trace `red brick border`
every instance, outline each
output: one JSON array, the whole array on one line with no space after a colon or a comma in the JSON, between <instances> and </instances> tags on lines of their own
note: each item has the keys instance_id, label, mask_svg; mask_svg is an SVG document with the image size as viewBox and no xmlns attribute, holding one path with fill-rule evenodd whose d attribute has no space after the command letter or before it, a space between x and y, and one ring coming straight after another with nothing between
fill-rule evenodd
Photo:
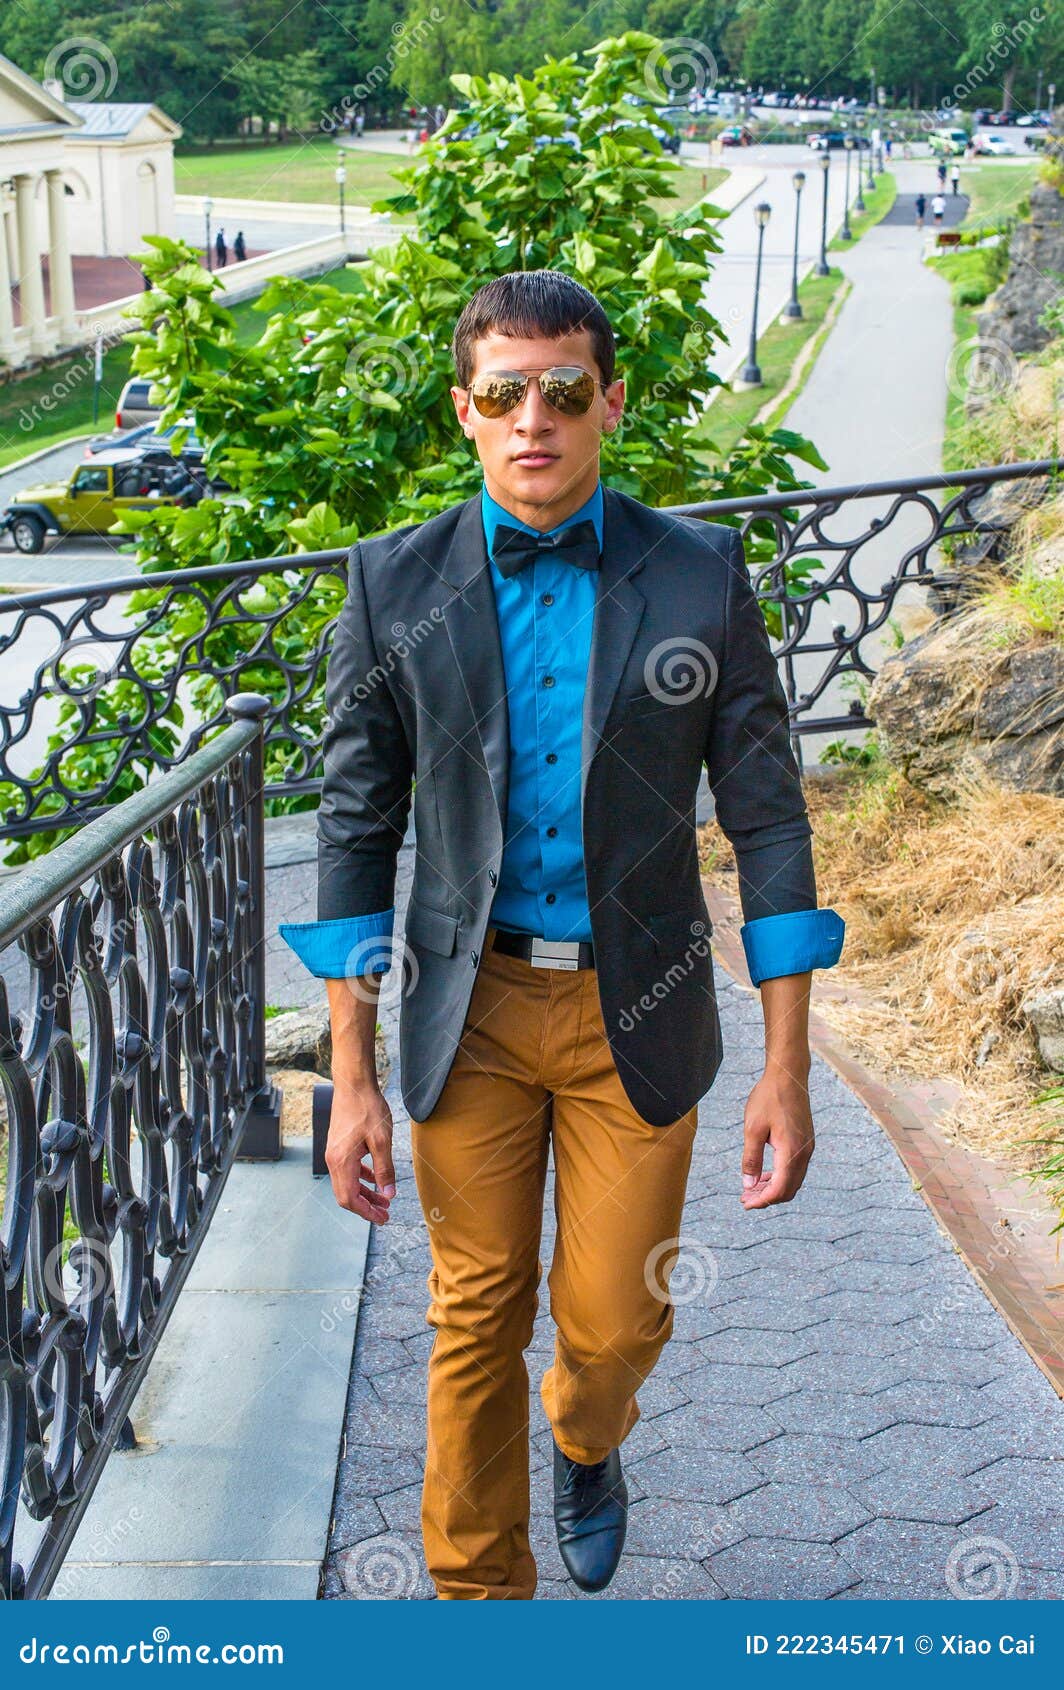
<instances>
[{"instance_id":1,"label":"red brick border","mask_svg":"<svg viewBox=\"0 0 1064 1690\"><path fill-rule=\"evenodd\" d=\"M841 1035L816 1012L816 1003L858 994L833 982L827 972L813 974L810 1019L810 1045L829 1063L880 1123L940 1226L952 1240L973 1275L1059 1394L1064 1397L1064 1269L1059 1246L1048 1234L1056 1215L1033 1191L986 1158L947 1142L935 1126L939 1115L956 1097L956 1087L935 1080L892 1085L875 1076L856 1059ZM753 992L739 931L743 921L736 896L703 880L702 885L712 922L714 955L739 985Z\"/></svg>"}]
</instances>

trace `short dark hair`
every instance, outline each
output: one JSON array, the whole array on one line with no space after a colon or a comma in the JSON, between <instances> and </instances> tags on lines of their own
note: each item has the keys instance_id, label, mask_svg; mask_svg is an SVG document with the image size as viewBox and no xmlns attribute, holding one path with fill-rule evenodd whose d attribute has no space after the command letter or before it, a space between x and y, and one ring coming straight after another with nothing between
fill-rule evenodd
<instances>
[{"instance_id":1,"label":"short dark hair","mask_svg":"<svg viewBox=\"0 0 1064 1690\"><path fill-rule=\"evenodd\" d=\"M481 287L466 304L456 324L451 347L458 385L467 389L473 376L475 343L493 332L517 338L556 337L586 329L591 335L593 355L606 386L614 380L616 349L614 334L601 304L589 290L566 274L550 269L502 274Z\"/></svg>"}]
</instances>

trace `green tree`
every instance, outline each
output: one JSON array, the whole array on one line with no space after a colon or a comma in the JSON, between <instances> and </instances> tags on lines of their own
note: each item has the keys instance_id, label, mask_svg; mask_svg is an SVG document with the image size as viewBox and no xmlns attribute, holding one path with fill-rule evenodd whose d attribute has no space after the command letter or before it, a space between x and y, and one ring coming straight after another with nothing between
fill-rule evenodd
<instances>
[{"instance_id":1,"label":"green tree","mask_svg":"<svg viewBox=\"0 0 1064 1690\"><path fill-rule=\"evenodd\" d=\"M618 370L626 379L627 411L621 427L603 442L603 479L655 506L801 487L795 461L826 467L810 443L792 432L753 427L728 459L691 437L719 380L709 368L721 331L710 308L717 211L705 201L676 216L658 209L678 166L663 152L641 107L625 96L646 96L645 68L661 43L641 32L628 32L588 52L543 64L529 77L454 77L480 131L461 142L455 118L399 176L404 190L379 206L416 217L417 232L354 266L353 294L322 281L275 278L259 301L264 331L252 346L238 346L232 316L214 297L218 284L184 243L153 236L140 260L154 287L130 308L144 326L134 334L133 367L162 389L164 426L192 412L208 452L208 467L231 483L233 495L141 513L125 529L139 532L138 560L145 573L345 546L357 537L425 518L473 494L483 479L474 446L459 431L449 391L455 377L448 350L455 321L472 293L493 275L554 266L579 279L601 299L616 333ZM214 678L184 672L199 645L227 669L229 690L241 684L285 701L292 741L271 749L271 773L303 758L319 741L323 699L312 656L342 597L342 584L327 576L305 595L294 571L261 576L244 610L284 612L265 643L261 626L232 618L208 636L203 595L157 596L146 583L131 608L150 623L138 643L154 677L183 662L183 694L197 720L212 722L223 701ZM299 656L311 669L296 698L273 653ZM775 555L770 527L748 547L753 560ZM105 738L94 750L93 783L99 782L101 757L122 748ZM98 708L118 713L105 680Z\"/></svg>"}]
</instances>

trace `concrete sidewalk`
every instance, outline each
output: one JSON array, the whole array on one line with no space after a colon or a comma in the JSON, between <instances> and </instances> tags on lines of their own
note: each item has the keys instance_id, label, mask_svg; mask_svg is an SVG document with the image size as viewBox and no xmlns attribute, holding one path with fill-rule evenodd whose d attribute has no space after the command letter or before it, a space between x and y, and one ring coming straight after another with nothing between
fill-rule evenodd
<instances>
[{"instance_id":1,"label":"concrete sidewalk","mask_svg":"<svg viewBox=\"0 0 1064 1690\"><path fill-rule=\"evenodd\" d=\"M328 1535L369 1224L337 1207L328 1182L312 1178L310 1139L289 1137L278 1163L235 1163L215 1216L130 1413L138 1447L112 1452L51 1593L53 1599L316 1600Z\"/></svg>"}]
</instances>

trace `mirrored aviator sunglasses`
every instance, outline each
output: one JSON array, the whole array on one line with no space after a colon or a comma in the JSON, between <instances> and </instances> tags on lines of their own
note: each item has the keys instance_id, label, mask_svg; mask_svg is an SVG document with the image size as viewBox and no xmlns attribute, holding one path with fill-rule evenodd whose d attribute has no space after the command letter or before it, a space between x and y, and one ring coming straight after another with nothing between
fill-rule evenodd
<instances>
[{"instance_id":1,"label":"mirrored aviator sunglasses","mask_svg":"<svg viewBox=\"0 0 1064 1690\"><path fill-rule=\"evenodd\" d=\"M513 410L523 401L529 380L537 380L545 401L564 415L585 415L594 400L596 386L601 384L588 372L578 367L555 367L535 376L509 371L492 371L479 374L472 383L469 390L474 404L481 414L490 418L499 418Z\"/></svg>"}]
</instances>

